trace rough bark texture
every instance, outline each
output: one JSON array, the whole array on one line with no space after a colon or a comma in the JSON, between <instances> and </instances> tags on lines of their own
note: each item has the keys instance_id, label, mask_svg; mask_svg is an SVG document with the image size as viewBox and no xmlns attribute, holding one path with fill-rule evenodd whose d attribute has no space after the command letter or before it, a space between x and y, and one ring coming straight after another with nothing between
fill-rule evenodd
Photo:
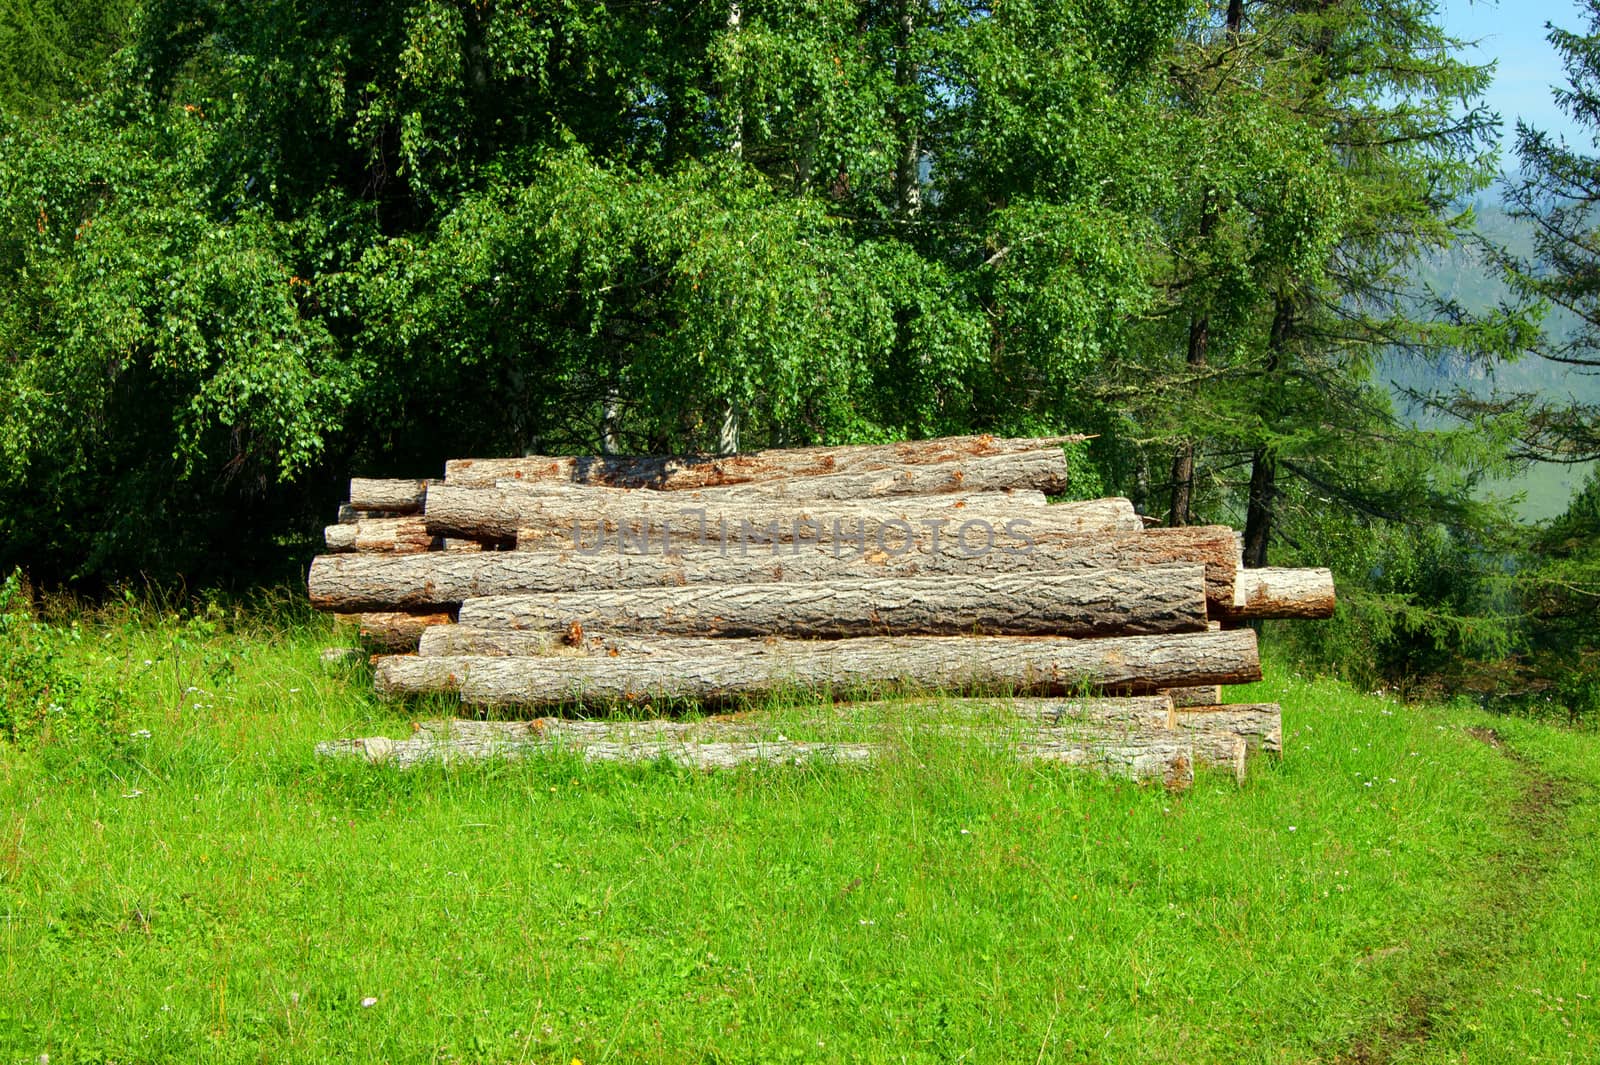
<instances>
[{"instance_id":1,"label":"rough bark texture","mask_svg":"<svg viewBox=\"0 0 1600 1065\"><path fill-rule=\"evenodd\" d=\"M1167 689L1166 693L1171 697L1175 706L1180 708L1195 706L1214 706L1222 702L1221 686L1217 685Z\"/></svg>"},{"instance_id":2,"label":"rough bark texture","mask_svg":"<svg viewBox=\"0 0 1600 1065\"><path fill-rule=\"evenodd\" d=\"M1332 617L1336 603L1335 587L1330 570L1324 569L1259 568L1239 570L1236 576L1232 604L1226 616L1232 619L1283 618L1313 619Z\"/></svg>"},{"instance_id":3,"label":"rough bark texture","mask_svg":"<svg viewBox=\"0 0 1600 1065\"><path fill-rule=\"evenodd\" d=\"M416 649L425 630L431 626L451 624L452 618L449 613L441 612L420 613L392 612L371 612L352 615L340 615L340 620L356 626L364 643L374 649L395 653L412 651Z\"/></svg>"},{"instance_id":4,"label":"rough bark texture","mask_svg":"<svg viewBox=\"0 0 1600 1065\"><path fill-rule=\"evenodd\" d=\"M1232 775L1236 783L1243 783L1247 774L1249 746L1245 740L1235 735L1203 732L1187 732L1182 734L1183 740L1190 743L1195 765L1226 770Z\"/></svg>"},{"instance_id":5,"label":"rough bark texture","mask_svg":"<svg viewBox=\"0 0 1600 1065\"><path fill-rule=\"evenodd\" d=\"M1087 438L1077 435L1046 438L1003 439L984 436L955 437L896 444L771 450L731 456L554 457L536 456L513 459L463 459L446 463L447 484L484 487L506 479L537 483L562 483L671 490L708 488L713 486L777 481L850 472L872 472L911 466L970 462L975 458L1041 450L1049 445L1080 441Z\"/></svg>"},{"instance_id":6,"label":"rough bark texture","mask_svg":"<svg viewBox=\"0 0 1600 1065\"><path fill-rule=\"evenodd\" d=\"M344 503L339 506L337 521L340 524L351 524L376 519L404 517L404 513L388 510L378 510L357 508L348 503Z\"/></svg>"},{"instance_id":7,"label":"rough bark texture","mask_svg":"<svg viewBox=\"0 0 1600 1065\"><path fill-rule=\"evenodd\" d=\"M1246 683L1261 677L1253 630L1082 640L1018 637L918 637L850 639L833 641L719 640L716 654L673 654L674 637L652 641L667 655L567 658L389 656L378 661L375 683L380 695L393 696L457 690L464 703L487 706L636 702L660 699L722 700L792 688L848 690L901 686L926 690L995 689L1031 694L1063 694L1086 687L1116 690L1145 690L1216 683Z\"/></svg>"},{"instance_id":8,"label":"rough bark texture","mask_svg":"<svg viewBox=\"0 0 1600 1065\"><path fill-rule=\"evenodd\" d=\"M453 607L472 597L612 588L645 588L726 583L813 582L858 578L1053 573L1198 562L1205 565L1208 608L1232 602L1237 555L1232 532L1224 527L1198 527L1073 539L1041 540L1025 553L1013 554L999 548L968 554L945 535L936 554L928 543L903 554L858 550L852 545L785 545L778 548L754 547L745 555L735 547L725 554L715 547L686 547L669 555L624 553L611 544L595 555L577 552L490 552L462 555L439 553L408 557L337 555L318 557L311 566L309 582L312 604L322 609L342 610Z\"/></svg>"},{"instance_id":9,"label":"rough bark texture","mask_svg":"<svg viewBox=\"0 0 1600 1065\"><path fill-rule=\"evenodd\" d=\"M568 630L571 625L617 633L655 633L671 635L830 637L878 635L1057 635L1082 637L1205 631L1207 623L1203 565L1188 565L1136 570L1092 570L1067 574L1024 574L953 579L941 577L836 580L823 583L776 583L578 592L472 599L461 607L460 624L490 629Z\"/></svg>"},{"instance_id":10,"label":"rough bark texture","mask_svg":"<svg viewBox=\"0 0 1600 1065\"><path fill-rule=\"evenodd\" d=\"M439 540L428 532L420 516L400 518L366 520L351 524L336 524L325 527L325 539L328 550L335 552L350 552L412 554L433 550L440 546Z\"/></svg>"},{"instance_id":11,"label":"rough bark texture","mask_svg":"<svg viewBox=\"0 0 1600 1065\"><path fill-rule=\"evenodd\" d=\"M1238 736L1246 740L1252 747L1278 754L1282 753L1282 717L1279 703L1263 704L1235 704L1184 708L1178 711L1176 716L1178 728L1197 733L1224 733Z\"/></svg>"},{"instance_id":12,"label":"rough bark texture","mask_svg":"<svg viewBox=\"0 0 1600 1065\"><path fill-rule=\"evenodd\" d=\"M1035 492L952 494L927 497L897 496L878 501L829 501L764 499L715 501L700 493L663 493L601 489L548 492L518 487L481 489L443 486L430 489L425 516L429 529L437 535L487 539L515 538L523 550L582 546L599 551L607 543L659 550L664 539L673 544L763 543L767 540L829 542L864 531L870 544L881 534L889 547L938 527L952 536L966 523L986 522L999 536L1011 522L1040 521L1051 511L1049 527L1087 531L1137 528L1138 520L1127 501L1099 501L1045 508L1043 495ZM972 524L968 540L986 540L985 526Z\"/></svg>"},{"instance_id":13,"label":"rough bark texture","mask_svg":"<svg viewBox=\"0 0 1600 1065\"><path fill-rule=\"evenodd\" d=\"M583 722L546 718L523 722L482 722L450 721L425 723L404 741L380 737L319 743L315 752L322 757L360 757L373 763L390 763L403 768L430 762L449 763L493 758L514 759L557 751L574 753L588 761L668 761L698 769L726 768L742 764L794 764L818 761L859 763L892 756L894 749L883 744L796 741L773 736L771 728L752 722ZM1158 732L1132 732L1099 737L1064 734L1041 728L1019 742L1002 733L992 737L1022 758L1083 766L1111 776L1161 784L1178 791L1192 784L1195 747L1188 737ZM1222 740L1237 745L1242 754L1243 743L1234 736Z\"/></svg>"},{"instance_id":14,"label":"rough bark texture","mask_svg":"<svg viewBox=\"0 0 1600 1065\"><path fill-rule=\"evenodd\" d=\"M396 514L413 514L421 512L428 480L393 480L353 478L350 483L349 507L358 510L385 511Z\"/></svg>"},{"instance_id":15,"label":"rough bark texture","mask_svg":"<svg viewBox=\"0 0 1600 1065\"><path fill-rule=\"evenodd\" d=\"M914 465L693 489L697 498L712 502L782 498L844 501L896 496L1025 491L1062 495L1068 488L1069 471L1065 456L1059 448L978 457L959 464ZM576 486L565 483L538 484L507 478L494 483L493 487L516 487L545 492L625 492L631 489Z\"/></svg>"}]
</instances>

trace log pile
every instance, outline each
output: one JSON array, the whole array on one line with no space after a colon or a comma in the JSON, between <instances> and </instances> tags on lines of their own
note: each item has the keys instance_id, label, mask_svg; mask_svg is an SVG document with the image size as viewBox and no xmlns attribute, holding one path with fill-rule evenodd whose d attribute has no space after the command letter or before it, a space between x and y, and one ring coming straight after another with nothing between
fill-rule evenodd
<instances>
[{"instance_id":1,"label":"log pile","mask_svg":"<svg viewBox=\"0 0 1600 1065\"><path fill-rule=\"evenodd\" d=\"M1122 498L1048 504L1069 482L1061 440L966 437L895 445L777 450L729 457L539 458L452 461L437 481L357 481L308 577L313 605L352 618L374 650L375 687L386 698L448 693L470 707L553 713L564 708L728 708L793 690L836 706L889 693L943 691L938 728L955 731L972 697L999 697L1032 731L1010 743L1018 756L1088 765L1112 774L1184 786L1196 764L1242 773L1249 751L1278 751L1281 729L1276 706L1223 706L1220 686L1260 679L1253 619L1327 617L1334 605L1328 570L1241 570L1237 535L1227 527L1150 528ZM406 741L354 740L324 745L326 752L411 764L569 747L587 758L662 758L697 766L780 761L870 761L883 745L879 735L844 743L770 736L748 717L627 725L550 717L530 721L430 723Z\"/></svg>"}]
</instances>

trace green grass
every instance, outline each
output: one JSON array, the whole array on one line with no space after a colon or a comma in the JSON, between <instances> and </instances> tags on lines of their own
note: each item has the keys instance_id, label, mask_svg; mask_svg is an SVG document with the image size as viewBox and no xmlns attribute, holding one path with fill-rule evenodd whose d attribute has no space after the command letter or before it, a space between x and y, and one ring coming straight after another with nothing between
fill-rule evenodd
<instances>
[{"instance_id":1,"label":"green grass","mask_svg":"<svg viewBox=\"0 0 1600 1065\"><path fill-rule=\"evenodd\" d=\"M123 613L84 624L63 652L71 668L103 678L115 694L117 735L0 747L0 1061L485 1061L1053 1061L1057 1062L1586 1061L1600 1058L1600 860L1600 739L1467 710L1413 707L1269 668L1270 680L1232 695L1284 703L1286 759L1256 765L1246 786L1208 774L1185 796L1014 762L975 744L912 737L878 768L810 767L699 774L662 767L586 766L558 756L512 765L406 772L312 758L318 739L408 731L408 712L374 702L361 675L327 675L316 661L330 635L314 618L183 620ZM1500 729L1503 751L1466 731Z\"/></svg>"}]
</instances>

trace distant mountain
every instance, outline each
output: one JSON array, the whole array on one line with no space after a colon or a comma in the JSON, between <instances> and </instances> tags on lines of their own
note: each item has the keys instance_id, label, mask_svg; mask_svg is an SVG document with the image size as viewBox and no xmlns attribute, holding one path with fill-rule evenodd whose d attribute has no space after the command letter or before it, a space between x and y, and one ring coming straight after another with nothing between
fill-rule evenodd
<instances>
[{"instance_id":1,"label":"distant mountain","mask_svg":"<svg viewBox=\"0 0 1600 1065\"><path fill-rule=\"evenodd\" d=\"M1532 357L1486 369L1448 356L1427 363L1407 356L1388 359L1379 370L1394 391L1398 408L1407 411L1406 389L1423 392L1450 390L1466 384L1477 395L1529 391L1557 400L1600 403L1600 374L1585 374L1571 367ZM1472 313L1489 311L1510 297L1509 289L1478 247L1464 246L1426 259L1413 273L1420 285ZM1517 510L1527 520L1546 520L1564 511L1574 491L1583 484L1589 468L1540 463L1512 482L1500 482L1489 487L1496 493L1522 492L1524 499ZM1490 241L1525 256L1532 252L1532 224L1512 218L1497 202L1475 204L1476 230ZM1565 336L1573 327L1573 318L1564 311L1546 319L1546 326L1553 336ZM1421 422L1427 419L1413 411Z\"/></svg>"}]
</instances>

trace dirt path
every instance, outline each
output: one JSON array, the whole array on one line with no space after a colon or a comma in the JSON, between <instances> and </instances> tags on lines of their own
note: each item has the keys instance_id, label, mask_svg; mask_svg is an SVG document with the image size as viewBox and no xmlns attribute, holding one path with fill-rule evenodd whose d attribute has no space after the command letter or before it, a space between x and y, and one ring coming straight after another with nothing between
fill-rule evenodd
<instances>
[{"instance_id":1,"label":"dirt path","mask_svg":"<svg viewBox=\"0 0 1600 1065\"><path fill-rule=\"evenodd\" d=\"M1447 1007L1481 994L1484 982L1514 946L1521 916L1562 854L1565 825L1573 797L1573 786L1543 771L1538 764L1509 747L1494 729L1473 728L1466 730L1475 739L1495 749L1513 763L1521 777L1518 796L1512 806L1508 836L1482 875L1480 901L1459 916L1460 935L1447 941L1425 964L1415 965L1412 985L1402 993L1395 1015L1377 1020L1371 1027L1356 1034L1344 1049L1330 1056L1339 1065L1384 1065L1412 1055L1428 1042Z\"/></svg>"}]
</instances>

